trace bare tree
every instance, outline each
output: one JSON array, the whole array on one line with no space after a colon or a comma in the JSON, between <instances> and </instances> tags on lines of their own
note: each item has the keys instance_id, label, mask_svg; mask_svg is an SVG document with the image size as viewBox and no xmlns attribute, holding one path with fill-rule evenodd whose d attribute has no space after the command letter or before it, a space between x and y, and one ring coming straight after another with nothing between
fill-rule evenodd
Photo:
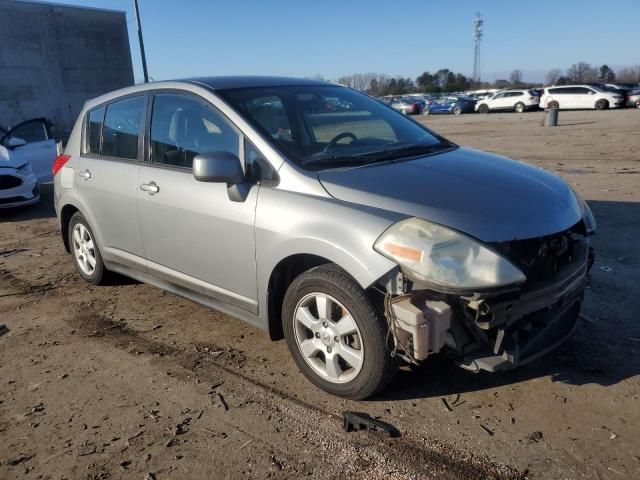
<instances>
[{"instance_id":1,"label":"bare tree","mask_svg":"<svg viewBox=\"0 0 640 480\"><path fill-rule=\"evenodd\" d=\"M550 70L549 71L546 76L546 83L550 85L552 85L556 84L562 75L562 73L560 69L555 68Z\"/></svg>"},{"instance_id":2,"label":"bare tree","mask_svg":"<svg viewBox=\"0 0 640 480\"><path fill-rule=\"evenodd\" d=\"M518 87L522 85L522 71L518 69L511 71L510 78L510 82L514 87Z\"/></svg>"},{"instance_id":3,"label":"bare tree","mask_svg":"<svg viewBox=\"0 0 640 480\"><path fill-rule=\"evenodd\" d=\"M633 67L629 67L623 68L619 70L616 76L617 81L623 83L640 83L640 65Z\"/></svg>"},{"instance_id":4,"label":"bare tree","mask_svg":"<svg viewBox=\"0 0 640 480\"><path fill-rule=\"evenodd\" d=\"M567 77L571 82L576 83L581 83L596 82L598 78L598 71L593 67L589 64L584 62L580 62L572 65L567 71Z\"/></svg>"}]
</instances>

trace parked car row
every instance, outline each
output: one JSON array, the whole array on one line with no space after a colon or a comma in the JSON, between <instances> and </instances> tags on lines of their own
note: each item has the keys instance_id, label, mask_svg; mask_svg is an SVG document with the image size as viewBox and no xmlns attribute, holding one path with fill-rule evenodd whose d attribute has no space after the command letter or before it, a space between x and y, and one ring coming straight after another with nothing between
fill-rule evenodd
<instances>
[{"instance_id":1,"label":"parked car row","mask_svg":"<svg viewBox=\"0 0 640 480\"><path fill-rule=\"evenodd\" d=\"M494 111L514 111L518 113L544 108L575 109L594 109L603 110L611 108L629 107L640 108L640 85L628 84L605 84L590 84L553 86L536 89L510 89L499 91L488 90L440 95L431 95L413 94L401 96L386 96L378 99L406 115L449 113L456 114L476 112L487 113Z\"/></svg>"}]
</instances>

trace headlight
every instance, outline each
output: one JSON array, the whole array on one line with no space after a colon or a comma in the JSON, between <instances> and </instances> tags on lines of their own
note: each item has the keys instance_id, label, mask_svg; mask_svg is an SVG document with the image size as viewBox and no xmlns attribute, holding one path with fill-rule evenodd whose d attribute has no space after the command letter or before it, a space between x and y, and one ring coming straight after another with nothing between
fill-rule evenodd
<instances>
[{"instance_id":1,"label":"headlight","mask_svg":"<svg viewBox=\"0 0 640 480\"><path fill-rule=\"evenodd\" d=\"M470 289L494 287L522 283L526 280L525 275L507 260L498 254L471 238L447 228L418 218L412 218L395 223L379 237L374 246L375 250L408 269L419 279L447 287Z\"/></svg>"},{"instance_id":2,"label":"headlight","mask_svg":"<svg viewBox=\"0 0 640 480\"><path fill-rule=\"evenodd\" d=\"M32 169L30 164L28 163L25 164L17 168L17 173L21 174L22 175L27 175L32 173Z\"/></svg>"}]
</instances>

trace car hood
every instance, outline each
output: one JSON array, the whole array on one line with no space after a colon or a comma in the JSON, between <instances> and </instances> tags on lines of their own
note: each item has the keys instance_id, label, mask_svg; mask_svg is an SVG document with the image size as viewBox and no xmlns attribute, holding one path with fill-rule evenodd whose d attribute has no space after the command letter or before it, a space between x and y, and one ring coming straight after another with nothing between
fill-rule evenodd
<instances>
[{"instance_id":1,"label":"car hood","mask_svg":"<svg viewBox=\"0 0 640 480\"><path fill-rule=\"evenodd\" d=\"M330 195L344 201L372 206L432 221L458 230L485 242L505 241L538 237L562 231L576 224L582 217L582 204L564 180L537 167L496 155L465 148L458 148L448 152L390 163L384 163L355 168L319 171L319 180Z\"/></svg>"}]
</instances>

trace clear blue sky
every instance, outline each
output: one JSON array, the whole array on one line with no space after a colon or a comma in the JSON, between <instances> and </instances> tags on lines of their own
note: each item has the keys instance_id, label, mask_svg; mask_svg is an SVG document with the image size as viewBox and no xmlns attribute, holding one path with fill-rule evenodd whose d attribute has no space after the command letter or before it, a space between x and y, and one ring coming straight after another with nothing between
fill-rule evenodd
<instances>
[{"instance_id":1,"label":"clear blue sky","mask_svg":"<svg viewBox=\"0 0 640 480\"><path fill-rule=\"evenodd\" d=\"M638 46L640 42L640 0L618 0L610 3L593 0L480 1L410 0L397 1L357 0L139 0L150 75L157 80L202 75L249 74L305 76L320 74L329 79L356 72L374 72L415 77L424 70L434 71L446 67L470 76L473 65L472 21L476 12L482 12L485 22L485 35L482 42L482 80L505 79L514 68L522 70L525 81L542 81L550 68L565 69L573 63L583 61L597 65L605 63L614 68L639 64ZM63 0L54 2L126 10L137 82L142 78L133 4L133 0Z\"/></svg>"}]
</instances>

